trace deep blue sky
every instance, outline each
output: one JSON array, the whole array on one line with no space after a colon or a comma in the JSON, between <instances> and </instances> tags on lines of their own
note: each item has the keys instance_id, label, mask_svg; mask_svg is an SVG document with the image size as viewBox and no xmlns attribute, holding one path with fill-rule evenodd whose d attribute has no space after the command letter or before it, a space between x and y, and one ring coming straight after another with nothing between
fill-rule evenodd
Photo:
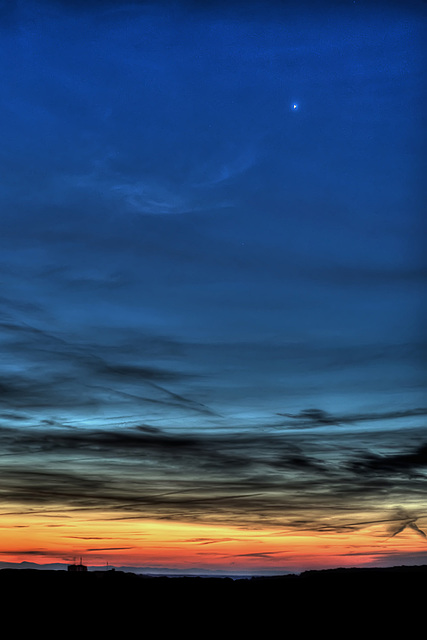
<instances>
[{"instance_id":1,"label":"deep blue sky","mask_svg":"<svg viewBox=\"0 0 427 640\"><path fill-rule=\"evenodd\" d=\"M179 452L175 482L202 472L211 479L199 512L209 519L209 498L229 476L237 493L259 482L267 499L257 501L256 512L280 519L270 492L284 473L309 468L299 500L309 493L307 522L321 522L311 490L322 485L332 508L342 497L353 514L371 509L374 514L393 503L419 510L423 486L396 478L390 468L378 494L365 493L357 478L384 473L380 460L409 473L426 465L426 347L425 86L425 2L203 3L89 2L0 2L0 231L2 436L7 457L4 478L7 500L35 501L46 465L54 475L68 471L70 450L90 451L90 463L81 452L69 504L81 504L94 495L108 508L110 495L83 483L84 470L97 456L114 458L115 469L131 462L124 437L134 438L134 450L167 473L171 448ZM343 460L341 482L328 476L325 461ZM224 518L252 519L250 514L224 506ZM32 467L32 477L22 475L16 491L16 469ZM162 513L166 506L152 502L145 509ZM188 517L179 506L172 507L174 517ZM283 446L281 467L272 453ZM263 472L254 462L254 450L263 460ZM228 454L221 460L209 457L221 449Z\"/></svg>"}]
</instances>

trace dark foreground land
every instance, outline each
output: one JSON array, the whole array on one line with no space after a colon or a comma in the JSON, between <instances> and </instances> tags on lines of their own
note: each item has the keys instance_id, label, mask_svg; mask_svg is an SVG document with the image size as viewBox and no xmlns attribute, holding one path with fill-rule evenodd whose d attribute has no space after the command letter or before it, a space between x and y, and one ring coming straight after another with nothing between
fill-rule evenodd
<instances>
[{"instance_id":1,"label":"dark foreground land","mask_svg":"<svg viewBox=\"0 0 427 640\"><path fill-rule=\"evenodd\" d=\"M76 627L98 634L108 631L127 638L129 634L165 637L171 634L189 637L242 635L284 636L297 633L303 637L314 632L340 637L353 637L356 632L370 638L373 633L406 633L425 629L427 572L427 566L379 569L342 569L306 572L302 574L244 579L191 577L187 578L150 577L117 571L93 571L78 573L28 569L0 569L0 590L4 611L9 613L19 607L18 621L33 620L37 629L37 623L67 630Z\"/></svg>"}]
</instances>

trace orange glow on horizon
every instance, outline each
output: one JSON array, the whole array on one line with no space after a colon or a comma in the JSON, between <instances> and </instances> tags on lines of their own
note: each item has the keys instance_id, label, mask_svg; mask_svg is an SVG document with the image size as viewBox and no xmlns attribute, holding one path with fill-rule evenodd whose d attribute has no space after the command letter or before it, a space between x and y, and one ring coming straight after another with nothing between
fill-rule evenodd
<instances>
[{"instance_id":1,"label":"orange glow on horizon","mask_svg":"<svg viewBox=\"0 0 427 640\"><path fill-rule=\"evenodd\" d=\"M378 525L357 532L341 533L297 532L289 529L252 529L229 526L166 521L122 518L111 519L111 514L95 514L89 520L87 512L53 513L34 512L30 515L12 514L3 516L0 531L1 549L0 562L71 563L82 556L85 565L102 567L107 565L173 569L184 571L192 569L243 572L282 572L343 566L361 566L390 556L390 563L395 555L426 551L425 541L411 531L403 531L398 537L386 538Z\"/></svg>"}]
</instances>

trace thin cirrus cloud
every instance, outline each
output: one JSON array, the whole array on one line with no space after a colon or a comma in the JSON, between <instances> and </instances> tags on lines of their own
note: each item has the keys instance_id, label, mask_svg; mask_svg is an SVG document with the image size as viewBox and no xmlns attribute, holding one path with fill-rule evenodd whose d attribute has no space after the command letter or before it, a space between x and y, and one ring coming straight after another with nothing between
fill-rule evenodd
<instances>
[{"instance_id":1,"label":"thin cirrus cloud","mask_svg":"<svg viewBox=\"0 0 427 640\"><path fill-rule=\"evenodd\" d=\"M279 414L277 415L293 419L287 423L290 426L295 426L299 428L306 428L344 425L361 423L365 422L397 420L404 418L421 416L422 417L427 415L427 408L420 407L411 409L390 411L342 415L334 415L319 409L312 408L303 410L298 414Z\"/></svg>"},{"instance_id":2,"label":"thin cirrus cloud","mask_svg":"<svg viewBox=\"0 0 427 640\"><path fill-rule=\"evenodd\" d=\"M175 215L193 213L198 213L215 208L221 208L233 206L228 202L218 202L206 204L199 194L186 194L174 193L166 188L154 188L153 184L148 185L134 184L119 184L111 187L111 192L114 197L122 201L130 212L143 215Z\"/></svg>"},{"instance_id":3,"label":"thin cirrus cloud","mask_svg":"<svg viewBox=\"0 0 427 640\"><path fill-rule=\"evenodd\" d=\"M65 509L86 508L110 512L111 516L162 517L198 522L254 524L261 518L265 525L286 526L295 530L339 531L360 529L370 524L387 525L394 521L398 523L397 535L407 527L419 533L416 518L401 513L384 518L381 496L386 491L391 502L399 503L404 495L407 503L422 500L426 462L422 430L414 430L411 444L398 443L388 434L379 434L375 444L383 449L382 456L355 450L358 434L340 436L340 451L331 456L331 443L325 435L324 445L314 446L303 437L291 438L286 434L257 435L253 433L214 435L169 434L161 430L138 429L102 430L59 428L16 429L3 427L0 434L3 453L11 462L3 467L3 483L8 499L28 506L42 505ZM366 522L355 517L360 509L372 516ZM118 464L121 469L120 477L111 474ZM26 459L32 468L20 466ZM354 522L347 522L353 512Z\"/></svg>"}]
</instances>

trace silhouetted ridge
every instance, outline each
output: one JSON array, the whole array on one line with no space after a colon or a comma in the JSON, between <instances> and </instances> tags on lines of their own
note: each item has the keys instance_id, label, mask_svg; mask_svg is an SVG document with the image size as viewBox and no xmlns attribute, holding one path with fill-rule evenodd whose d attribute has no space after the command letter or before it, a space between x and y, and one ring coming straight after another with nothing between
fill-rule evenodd
<instances>
[{"instance_id":1,"label":"silhouetted ridge","mask_svg":"<svg viewBox=\"0 0 427 640\"><path fill-rule=\"evenodd\" d=\"M175 636L193 626L200 631L201 624L229 630L240 637L243 632L251 632L256 628L265 638L268 630L273 634L275 627L285 624L287 632L301 634L302 630L335 629L340 632L342 619L350 620L364 632L368 628L382 634L388 629L393 632L398 624L407 624L407 619L415 620L424 610L424 588L427 578L427 566L405 566L381 569L333 569L270 577L258 577L234 579L227 577L154 577L119 571L68 572L64 570L0 569L0 587L5 607L13 607L17 601L29 617L38 616L47 609L56 613L58 625L66 624L70 614L85 614L85 625L91 624L93 631L99 635L99 624L108 632L113 624L123 638L123 625L131 632L138 629L140 624L149 629L154 626Z\"/></svg>"}]
</instances>

